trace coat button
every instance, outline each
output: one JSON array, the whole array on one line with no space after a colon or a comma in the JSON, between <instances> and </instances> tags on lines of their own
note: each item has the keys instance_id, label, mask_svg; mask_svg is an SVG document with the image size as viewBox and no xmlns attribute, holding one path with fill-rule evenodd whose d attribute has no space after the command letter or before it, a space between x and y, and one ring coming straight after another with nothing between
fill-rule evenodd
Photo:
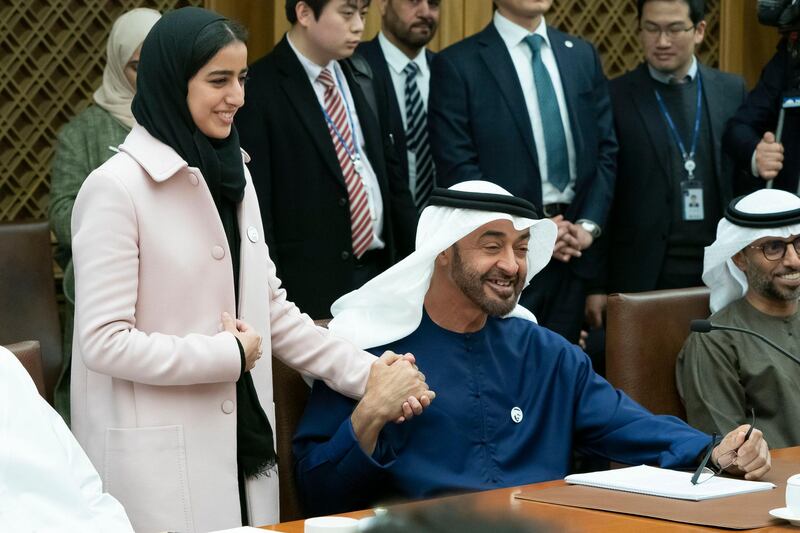
<instances>
[{"instance_id":1,"label":"coat button","mask_svg":"<svg viewBox=\"0 0 800 533\"><path fill-rule=\"evenodd\" d=\"M257 229L253 226L249 226L247 230L247 236L249 240L253 243L254 243L258 242L259 236Z\"/></svg>"},{"instance_id":2,"label":"coat button","mask_svg":"<svg viewBox=\"0 0 800 533\"><path fill-rule=\"evenodd\" d=\"M350 253L346 251L342 251L341 254L341 259L344 261L348 260L350 257Z\"/></svg>"},{"instance_id":3,"label":"coat button","mask_svg":"<svg viewBox=\"0 0 800 533\"><path fill-rule=\"evenodd\" d=\"M193 173L190 173L189 178L190 183L194 186L196 186L199 184L199 180L198 176Z\"/></svg>"},{"instance_id":4,"label":"coat button","mask_svg":"<svg viewBox=\"0 0 800 533\"><path fill-rule=\"evenodd\" d=\"M341 207L345 207L347 204L347 200L343 197L338 200L338 205Z\"/></svg>"},{"instance_id":5,"label":"coat button","mask_svg":"<svg viewBox=\"0 0 800 533\"><path fill-rule=\"evenodd\" d=\"M211 253L212 257L218 260L219 260L223 259L225 255L225 251L224 250L221 246L217 245L212 247Z\"/></svg>"},{"instance_id":6,"label":"coat button","mask_svg":"<svg viewBox=\"0 0 800 533\"><path fill-rule=\"evenodd\" d=\"M231 414L234 410L234 404L232 400L226 400L222 402L221 407L222 411L226 414Z\"/></svg>"}]
</instances>

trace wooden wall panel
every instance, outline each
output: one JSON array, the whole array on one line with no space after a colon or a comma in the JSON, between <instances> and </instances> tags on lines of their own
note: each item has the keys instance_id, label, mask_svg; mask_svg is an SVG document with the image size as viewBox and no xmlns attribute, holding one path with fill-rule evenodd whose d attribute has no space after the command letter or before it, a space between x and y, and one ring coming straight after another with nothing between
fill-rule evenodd
<instances>
[{"instance_id":1,"label":"wooden wall panel","mask_svg":"<svg viewBox=\"0 0 800 533\"><path fill-rule=\"evenodd\" d=\"M720 65L723 70L743 74L749 86L753 88L763 66L772 57L779 39L777 29L760 25L757 20L755 1L751 2L739 0L722 0L722 12L720 58Z\"/></svg>"},{"instance_id":2,"label":"wooden wall panel","mask_svg":"<svg viewBox=\"0 0 800 533\"><path fill-rule=\"evenodd\" d=\"M0 221L47 218L50 166L58 130L70 119L90 104L92 92L101 84L107 37L113 22L120 14L135 7L151 7L162 11L184 5L203 5L202 0L89 0L77 1L25 0L2 0L0 8Z\"/></svg>"}]
</instances>

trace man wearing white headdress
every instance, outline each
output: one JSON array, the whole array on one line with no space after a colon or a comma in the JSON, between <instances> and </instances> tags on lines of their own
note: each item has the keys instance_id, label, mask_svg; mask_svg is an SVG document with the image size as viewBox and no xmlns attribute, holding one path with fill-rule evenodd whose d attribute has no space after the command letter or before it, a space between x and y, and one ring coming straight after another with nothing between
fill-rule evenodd
<instances>
[{"instance_id":1,"label":"man wearing white headdress","mask_svg":"<svg viewBox=\"0 0 800 533\"><path fill-rule=\"evenodd\" d=\"M415 252L359 289L334 302L331 330L364 348L413 353L429 384L442 393L424 415L403 426L392 424L388 406L397 400L391 383L371 375L364 398L357 404L316 382L293 442L300 490L309 514L327 514L365 507L390 497L422 498L455 491L487 489L561 478L569 471L573 448L608 459L634 464L651 463L667 467L693 465L713 439L673 417L652 415L594 372L587 355L558 335L536 324L532 314L517 304L521 290L550 261L558 227L549 219L539 220L533 205L486 181L467 181L446 189L435 189L420 218ZM767 447L758 430L739 451L748 478L758 478L770 468ZM740 427L714 449L715 458L745 441Z\"/></svg>"},{"instance_id":2,"label":"man wearing white headdress","mask_svg":"<svg viewBox=\"0 0 800 533\"><path fill-rule=\"evenodd\" d=\"M50 531L90 533L133 533L133 529L121 504L109 494L103 492L101 479L86 455L61 418L39 394L30 376L14 355L0 345L0 531Z\"/></svg>"},{"instance_id":3,"label":"man wearing white headdress","mask_svg":"<svg viewBox=\"0 0 800 533\"><path fill-rule=\"evenodd\" d=\"M797 307L800 294L800 198L790 192L774 189L763 189L733 201L718 226L717 239L705 252L703 280L711 290L711 323L750 329L768 338L792 354L800 355L800 314ZM678 358L676 369L678 389L685 405L689 423L706 431L724 432L749 419L753 410L757 419L756 426L769 436L771 445L779 447L800 445L800 364L752 336L739 332L718 330L703 334L694 333L689 336Z\"/></svg>"}]
</instances>

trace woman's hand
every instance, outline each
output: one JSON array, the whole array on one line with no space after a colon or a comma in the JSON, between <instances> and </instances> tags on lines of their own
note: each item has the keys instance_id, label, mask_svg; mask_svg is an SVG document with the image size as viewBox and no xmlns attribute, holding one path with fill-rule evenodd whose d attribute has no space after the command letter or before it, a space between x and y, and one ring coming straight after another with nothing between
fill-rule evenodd
<instances>
[{"instance_id":1,"label":"woman's hand","mask_svg":"<svg viewBox=\"0 0 800 533\"><path fill-rule=\"evenodd\" d=\"M243 321L239 320L234 320L226 311L222 315L222 324L224 330L234 335L239 341L244 349L245 359L245 372L250 371L255 366L256 362L262 355L262 338L253 328Z\"/></svg>"}]
</instances>

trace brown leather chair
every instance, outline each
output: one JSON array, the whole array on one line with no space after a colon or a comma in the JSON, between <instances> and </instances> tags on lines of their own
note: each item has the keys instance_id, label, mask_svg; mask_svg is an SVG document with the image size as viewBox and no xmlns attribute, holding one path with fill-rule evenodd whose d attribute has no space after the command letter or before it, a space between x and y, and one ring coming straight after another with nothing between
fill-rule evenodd
<instances>
[{"instance_id":1,"label":"brown leather chair","mask_svg":"<svg viewBox=\"0 0 800 533\"><path fill-rule=\"evenodd\" d=\"M690 332L690 322L695 319L706 319L709 315L709 290L704 287L610 295L608 299L606 339L606 374L610 383L627 393L630 397L654 413L675 415L685 420L685 410L678 394L675 382L675 364L677 356Z\"/></svg>"},{"instance_id":2,"label":"brown leather chair","mask_svg":"<svg viewBox=\"0 0 800 533\"><path fill-rule=\"evenodd\" d=\"M45 388L44 377L40 347L39 341L24 341L17 343L4 346L14 354L31 377L37 389L42 397L45 397Z\"/></svg>"},{"instance_id":3,"label":"brown leather chair","mask_svg":"<svg viewBox=\"0 0 800 533\"><path fill-rule=\"evenodd\" d=\"M280 517L282 522L300 519L305 517L302 508L294 475L294 459L292 451L292 439L308 400L310 389L299 373L273 357L272 361L273 379L273 391L276 414L276 448L279 473ZM330 319L314 321L317 325L326 327Z\"/></svg>"},{"instance_id":4,"label":"brown leather chair","mask_svg":"<svg viewBox=\"0 0 800 533\"><path fill-rule=\"evenodd\" d=\"M62 367L62 340L55 291L52 251L49 224L45 221L0 223L0 301L0 344L16 343L28 339L36 339L40 342L46 399L52 403L54 388Z\"/></svg>"}]
</instances>

